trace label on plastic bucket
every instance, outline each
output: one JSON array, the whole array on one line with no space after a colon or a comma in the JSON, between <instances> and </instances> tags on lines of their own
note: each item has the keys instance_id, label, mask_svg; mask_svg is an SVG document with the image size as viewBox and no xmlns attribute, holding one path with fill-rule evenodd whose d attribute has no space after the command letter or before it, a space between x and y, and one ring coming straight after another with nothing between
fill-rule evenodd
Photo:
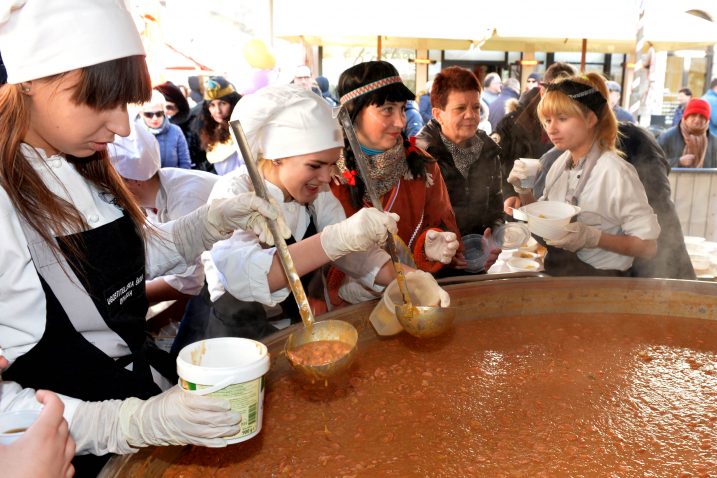
<instances>
[{"instance_id":1,"label":"label on plastic bucket","mask_svg":"<svg viewBox=\"0 0 717 478\"><path fill-rule=\"evenodd\" d=\"M263 403L265 383L264 375L256 379L242 383L229 385L217 391L208 394L208 396L215 397L228 400L232 411L241 413L241 430L234 436L224 437L228 444L235 443L246 440L256 435L261 429L263 409ZM200 391L211 386L192 383L180 378L179 382L183 389L190 391Z\"/></svg>"}]
</instances>

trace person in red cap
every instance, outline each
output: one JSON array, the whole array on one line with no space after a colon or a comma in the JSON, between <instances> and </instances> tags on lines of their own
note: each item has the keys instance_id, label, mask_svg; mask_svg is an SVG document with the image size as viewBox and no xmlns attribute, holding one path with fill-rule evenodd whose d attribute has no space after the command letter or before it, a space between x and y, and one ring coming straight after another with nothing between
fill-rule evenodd
<instances>
[{"instance_id":1,"label":"person in red cap","mask_svg":"<svg viewBox=\"0 0 717 478\"><path fill-rule=\"evenodd\" d=\"M658 142L664 151L671 167L694 168L717 168L717 138L709 132L709 123L711 108L708 102L700 98L693 98L685 108L683 117L677 125L667 130L658 137Z\"/></svg>"}]
</instances>

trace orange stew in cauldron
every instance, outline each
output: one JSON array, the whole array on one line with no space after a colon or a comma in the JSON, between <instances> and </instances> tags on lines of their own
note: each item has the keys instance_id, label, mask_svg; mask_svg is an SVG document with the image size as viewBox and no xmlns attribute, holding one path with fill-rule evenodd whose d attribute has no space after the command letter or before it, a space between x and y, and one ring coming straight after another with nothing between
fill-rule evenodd
<instances>
[{"instance_id":1,"label":"orange stew in cauldron","mask_svg":"<svg viewBox=\"0 0 717 478\"><path fill-rule=\"evenodd\" d=\"M586 314L484 319L459 323L449 334L432 340L420 340L404 335L361 344L357 364L341 383L324 388L308 387L287 376L270 384L266 395L263 431L257 438L222 449L193 447L166 471L164 477L202 478L247 476L266 477L429 477L677 476L714 476L717 471L717 334L712 321L613 314L593 315Z\"/></svg>"}]
</instances>

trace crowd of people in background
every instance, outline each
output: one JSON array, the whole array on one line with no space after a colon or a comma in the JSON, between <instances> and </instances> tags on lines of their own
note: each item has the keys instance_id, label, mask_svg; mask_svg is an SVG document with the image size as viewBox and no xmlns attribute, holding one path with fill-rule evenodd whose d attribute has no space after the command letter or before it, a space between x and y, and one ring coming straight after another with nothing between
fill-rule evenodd
<instances>
[{"instance_id":1,"label":"crowd of people in background","mask_svg":"<svg viewBox=\"0 0 717 478\"><path fill-rule=\"evenodd\" d=\"M235 169L242 162L235 152L235 146L229 134L227 121L241 96L227 78L217 77L188 77L188 86L174 84L168 81L157 86L151 101L142 105L136 121L154 134L160 145L161 167L173 167L197 169L222 175ZM542 84L550 82L551 74L530 73L522 86L516 78L503 78L496 72L485 74L482 83L479 106L478 127L502 147L503 177L507 177L511 161L519 157L540 157L548 143L535 112ZM712 146L717 128L717 80L715 78L703 99L708 104L705 110L703 102L695 102L689 110L697 118L707 117L707 130L702 141L702 129L695 119L684 121L686 106L694 99L690 88L680 88L677 97L677 105L672 116L672 127L654 134L662 136L658 142L667 155L670 167L714 167L717 163L717 151ZM411 99L407 99L404 107L405 125L402 131L407 138L417 136L435 120L431 101L432 79ZM313 76L309 66L301 65L295 69L291 83L319 95L333 108L339 107L335 85L322 75ZM607 79L608 103L619 122L637 123L636 118L620 105L623 95L621 84ZM550 70L572 66L561 63L554 63ZM695 148L699 157L695 162L684 158L693 158ZM702 143L706 146L702 155Z\"/></svg>"}]
</instances>

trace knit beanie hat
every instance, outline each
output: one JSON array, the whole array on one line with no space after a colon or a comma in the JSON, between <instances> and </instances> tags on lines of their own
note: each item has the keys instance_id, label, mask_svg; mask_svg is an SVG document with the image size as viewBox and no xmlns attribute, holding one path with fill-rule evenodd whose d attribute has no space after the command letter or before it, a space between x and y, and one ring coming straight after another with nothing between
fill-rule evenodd
<instances>
[{"instance_id":1,"label":"knit beanie hat","mask_svg":"<svg viewBox=\"0 0 717 478\"><path fill-rule=\"evenodd\" d=\"M168 81L166 82L155 86L155 89L161 93L167 101L173 103L177 108L178 114L188 113L190 108L187 100L182 92L176 85Z\"/></svg>"},{"instance_id":2,"label":"knit beanie hat","mask_svg":"<svg viewBox=\"0 0 717 478\"><path fill-rule=\"evenodd\" d=\"M685 108L683 116L685 118L693 114L699 114L709 121L711 112L710 104L706 100L699 98L693 98L689 102Z\"/></svg>"}]
</instances>

